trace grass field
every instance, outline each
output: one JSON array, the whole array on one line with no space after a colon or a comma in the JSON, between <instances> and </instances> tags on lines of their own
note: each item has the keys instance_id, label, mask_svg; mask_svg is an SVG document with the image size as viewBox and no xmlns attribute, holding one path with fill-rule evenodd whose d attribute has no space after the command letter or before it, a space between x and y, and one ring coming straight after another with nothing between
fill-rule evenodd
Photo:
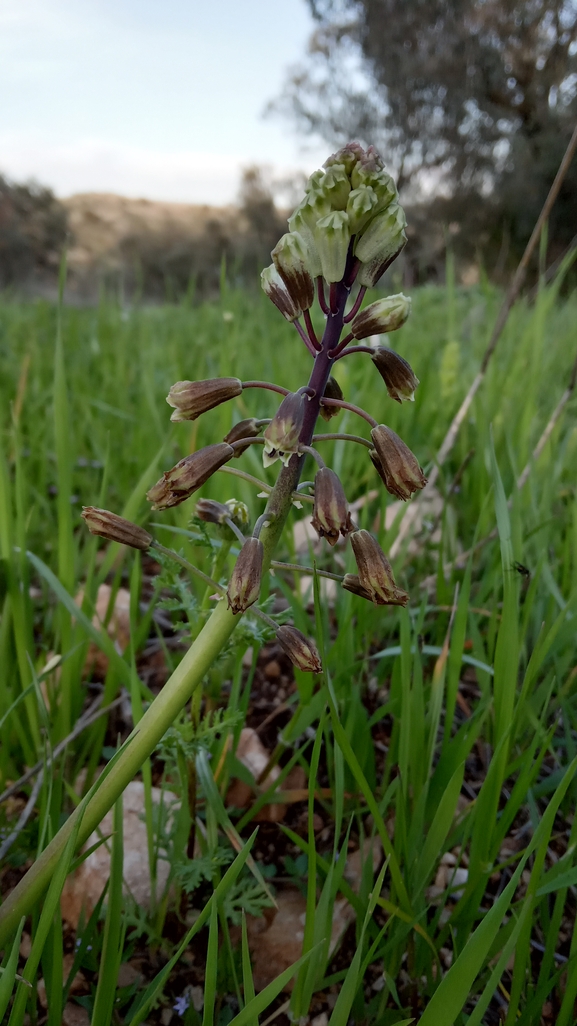
<instances>
[{"instance_id":1,"label":"grass field","mask_svg":"<svg viewBox=\"0 0 577 1026\"><path fill-rule=\"evenodd\" d=\"M247 615L206 679L203 691L142 771L148 864L155 877L159 848L171 865L166 887L147 910L122 893L122 805L116 804L108 890L90 918L74 929L59 914L59 893L74 859L73 836L44 899L4 944L0 1021L60 1026L74 1004L86 1023L254 1024L265 1021L327 1024L572 1024L577 996L575 771L577 767L576 646L577 601L576 400L572 395L521 489L516 484L570 380L576 349L577 297L559 298L560 278L529 303L517 304L433 495L423 492L422 516L393 561L398 584L412 596L407 609L376 607L338 588L334 596L303 597L296 573L275 572L264 606L317 638L326 671L321 677L270 669L278 654L261 624ZM79 518L82 504L103 506L149 527L155 537L212 576L227 576L227 547L193 521L194 500L152 516L144 493L181 456L223 437L236 419L272 416L279 402L272 392L249 391L191 424L170 424L166 393L175 380L234 375L298 388L308 377L310 358L297 335L263 296L224 288L215 303L124 309L110 300L91 310L3 300L0 306L1 407L0 532L2 615L0 622L0 792L39 762L44 767L0 804L1 891L5 896L59 828L182 656L185 638L197 635L213 604L209 591L175 565L95 540ZM391 341L421 379L414 404L393 404L367 355L340 360L335 372L345 396L400 433L427 472L479 365L501 298L485 283L473 289L427 287L414 292L412 317ZM359 525L374 531L386 553L394 546L400 522L363 448L340 441L323 443L322 454L339 475ZM292 967L259 990L258 945L272 958L272 936L257 931L289 893L303 901L303 924ZM123 653L91 622L99 586L111 584L110 616L118 588L128 589L130 637ZM354 569L350 548L299 549L293 524L307 512L294 508L278 557L339 573ZM264 789L235 755L242 728L255 728L279 774ZM259 484L221 472L199 494L223 501L235 495L256 515L265 507ZM233 465L270 486L275 478L253 448ZM153 783L184 799L172 817L160 814L150 798ZM105 706L125 695L113 713L75 729L97 697ZM366 426L346 410L326 430L366 434ZM100 672L85 661L90 642L108 658ZM228 788L239 777L248 795L240 807ZM335 949L328 942L339 911L345 921ZM63 963L69 986L80 970L83 984L62 993ZM358 851L356 877L347 861ZM282 804L280 819L265 813Z\"/></svg>"}]
</instances>

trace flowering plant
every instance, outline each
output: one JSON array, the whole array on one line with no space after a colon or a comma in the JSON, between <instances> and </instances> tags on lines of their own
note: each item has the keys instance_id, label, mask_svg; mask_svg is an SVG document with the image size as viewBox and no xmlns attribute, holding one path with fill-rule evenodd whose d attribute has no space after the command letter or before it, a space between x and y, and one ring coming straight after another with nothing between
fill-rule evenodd
<instances>
[{"instance_id":1,"label":"flowering plant","mask_svg":"<svg viewBox=\"0 0 577 1026\"><path fill-rule=\"evenodd\" d=\"M340 537L350 537L358 572L339 578L344 588L374 603L404 605L409 597L397 585L389 562L372 534L354 526L342 484L333 470L326 467L316 445L339 437L364 446L389 493L404 501L427 483L416 458L395 433L363 410L345 401L332 372L339 360L354 354L370 354L392 400L411 400L418 381L406 360L388 348L356 344L369 336L397 330L409 316L410 302L403 294L380 299L362 309L366 290L376 284L406 243L405 218L393 181L376 151L351 143L339 150L309 180L303 200L289 219L289 230L272 251L273 262L262 274L263 289L285 318L292 323L313 359L309 381L293 393L278 384L232 378L176 382L167 396L174 421L191 420L253 388L268 388L284 396L272 420L249 418L237 424L222 438L177 462L147 493L154 511L174 507L190 498L215 472L252 445L262 445L264 466L280 462L280 469L264 510L248 533L233 500L228 505L201 499L196 511L202 519L227 526L237 537L241 547L226 590L189 563L186 568L209 584L221 598L181 662L99 780L2 907L0 919L12 926L43 892L70 836L75 834L77 847L89 836L151 753L205 676L247 609L273 627L279 644L297 668L316 673L322 669L315 643L290 624L279 627L257 604L264 574L268 571L292 503L299 500L299 483L306 454L312 456L318 467L314 483L313 527L333 546ZM91 533L140 549L157 548L170 555L146 530L105 510L87 507L82 514ZM330 421L344 407L370 423L371 441L355 435L316 433L318 418ZM316 333L310 312L316 298L326 321L321 337Z\"/></svg>"}]
</instances>

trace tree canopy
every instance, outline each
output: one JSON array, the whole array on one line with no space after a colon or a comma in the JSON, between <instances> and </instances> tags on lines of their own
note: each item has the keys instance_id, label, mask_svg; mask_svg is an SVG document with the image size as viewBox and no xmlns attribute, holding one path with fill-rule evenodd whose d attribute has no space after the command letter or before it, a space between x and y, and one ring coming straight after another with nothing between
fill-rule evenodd
<instances>
[{"instance_id":1,"label":"tree canopy","mask_svg":"<svg viewBox=\"0 0 577 1026\"><path fill-rule=\"evenodd\" d=\"M377 141L399 179L399 186L420 185L448 198L473 194L480 200L490 196L493 206L510 212L513 235L524 236L530 227L554 175L577 116L577 0L308 0L317 23L306 62L292 70L282 98L274 105L305 129L337 144L354 137L365 143ZM562 204L557 233L574 233L577 209L574 199L571 217ZM565 203L576 192L575 171L564 190Z\"/></svg>"}]
</instances>

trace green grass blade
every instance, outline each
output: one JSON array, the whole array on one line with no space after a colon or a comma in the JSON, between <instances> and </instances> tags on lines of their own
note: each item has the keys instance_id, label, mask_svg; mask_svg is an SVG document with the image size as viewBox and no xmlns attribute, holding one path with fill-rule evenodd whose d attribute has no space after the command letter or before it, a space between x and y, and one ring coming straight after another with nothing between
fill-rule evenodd
<instances>
[{"instance_id":1,"label":"green grass blade","mask_svg":"<svg viewBox=\"0 0 577 1026\"><path fill-rule=\"evenodd\" d=\"M129 1026L139 1026L162 990L172 970L194 937L210 918L213 905L218 906L238 877L249 856L250 851L257 834L256 830L247 841L216 887L211 897L173 955L165 966L149 984L143 994L139 996L129 1021Z\"/></svg>"},{"instance_id":2,"label":"green grass blade","mask_svg":"<svg viewBox=\"0 0 577 1026\"><path fill-rule=\"evenodd\" d=\"M61 603L68 611L82 626L88 636L109 659L123 681L129 688L131 681L131 671L129 666L116 650L113 642L105 630L100 630L93 625L91 621L77 605L70 594L46 564L32 552L28 552L27 557L38 572L44 579Z\"/></svg>"},{"instance_id":3,"label":"green grass blade","mask_svg":"<svg viewBox=\"0 0 577 1026\"><path fill-rule=\"evenodd\" d=\"M121 796L114 806L114 831L112 843L110 881L102 950L92 1021L100 1026L109 1026L113 1013L119 964L122 956L122 919L123 897L122 891L123 881L123 802Z\"/></svg>"},{"instance_id":4,"label":"green grass blade","mask_svg":"<svg viewBox=\"0 0 577 1026\"><path fill-rule=\"evenodd\" d=\"M23 916L14 938L6 964L2 969L0 973L0 1021L2 1021L12 994L14 985L17 979L24 981L21 977L17 977L16 969L18 965L20 941L25 921Z\"/></svg>"},{"instance_id":5,"label":"green grass blade","mask_svg":"<svg viewBox=\"0 0 577 1026\"><path fill-rule=\"evenodd\" d=\"M418 894L424 888L441 853L447 836L453 822L462 785L464 773L464 762L454 773L442 797L430 827L427 833L418 863L415 875L415 890Z\"/></svg>"},{"instance_id":6,"label":"green grass blade","mask_svg":"<svg viewBox=\"0 0 577 1026\"><path fill-rule=\"evenodd\" d=\"M203 1026L212 1026L214 1019L214 1011L217 992L218 948L218 908L217 903L213 901L210 916L208 945L204 984L204 993Z\"/></svg>"},{"instance_id":7,"label":"green grass blade","mask_svg":"<svg viewBox=\"0 0 577 1026\"><path fill-rule=\"evenodd\" d=\"M452 1026L465 1004L500 927L502 920L513 897L523 870L533 851L537 850L551 830L557 810L575 774L577 763L576 758L568 768L561 783L553 796L524 856L521 860L511 879L497 900L473 933L435 992L419 1022L419 1026Z\"/></svg>"},{"instance_id":8,"label":"green grass blade","mask_svg":"<svg viewBox=\"0 0 577 1026\"><path fill-rule=\"evenodd\" d=\"M241 944L242 964L244 999L245 1006L255 999L255 993L247 931L246 917L243 909L242 918L242 937ZM258 1021L258 1016L253 1016L255 1017L247 1022L247 1026L259 1026Z\"/></svg>"},{"instance_id":9,"label":"green grass blade","mask_svg":"<svg viewBox=\"0 0 577 1026\"><path fill-rule=\"evenodd\" d=\"M196 759L196 768L198 777L203 787L207 801L219 824L226 834L236 851L242 850L243 842L226 811L208 762L207 751L200 750ZM276 905L274 898L258 866L250 854L247 857L247 864L251 872L270 900L272 904Z\"/></svg>"},{"instance_id":10,"label":"green grass blade","mask_svg":"<svg viewBox=\"0 0 577 1026\"><path fill-rule=\"evenodd\" d=\"M285 970L273 981L249 1002L241 1012L230 1021L229 1026L248 1026L261 1012L265 1010L268 1006L286 986L292 978L314 953L313 948Z\"/></svg>"},{"instance_id":11,"label":"green grass blade","mask_svg":"<svg viewBox=\"0 0 577 1026\"><path fill-rule=\"evenodd\" d=\"M63 852L62 858L58 863L51 881L42 909L36 932L33 940L31 952L28 958L22 974L23 978L33 984L36 973L53 920L58 908L60 897L73 856L82 816L78 815ZM9 1021L9 1026L22 1026L26 999L26 989L22 988L17 993Z\"/></svg>"},{"instance_id":12,"label":"green grass blade","mask_svg":"<svg viewBox=\"0 0 577 1026\"><path fill-rule=\"evenodd\" d=\"M339 720L335 699L329 687L328 698L333 729L337 742L341 748L345 759L361 791L374 818L375 826L381 840L385 854L389 860L391 876L401 904L409 915L413 915L410 900L403 879L397 857L388 835L384 821L374 796L365 778L349 740Z\"/></svg>"}]
</instances>

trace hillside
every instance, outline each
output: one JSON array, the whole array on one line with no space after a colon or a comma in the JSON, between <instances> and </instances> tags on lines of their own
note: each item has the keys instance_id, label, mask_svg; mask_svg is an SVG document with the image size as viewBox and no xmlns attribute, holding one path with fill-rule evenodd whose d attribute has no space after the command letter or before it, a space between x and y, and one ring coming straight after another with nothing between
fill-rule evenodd
<instances>
[{"instance_id":1,"label":"hillside","mask_svg":"<svg viewBox=\"0 0 577 1026\"><path fill-rule=\"evenodd\" d=\"M78 270L102 263L113 266L121 262L121 247L130 239L146 237L158 239L185 235L191 238L202 236L209 226L217 225L228 232L238 224L239 216L238 208L174 203L130 198L108 193L79 193L62 201L68 213L72 244L69 254L70 267Z\"/></svg>"}]
</instances>

